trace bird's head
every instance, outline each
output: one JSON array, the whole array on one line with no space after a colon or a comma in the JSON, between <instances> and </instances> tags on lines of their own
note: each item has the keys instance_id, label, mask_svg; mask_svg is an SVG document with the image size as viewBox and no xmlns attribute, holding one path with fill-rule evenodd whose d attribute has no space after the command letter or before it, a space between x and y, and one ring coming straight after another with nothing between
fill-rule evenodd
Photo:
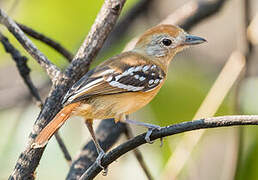
<instances>
[{"instance_id":1,"label":"bird's head","mask_svg":"<svg viewBox=\"0 0 258 180\"><path fill-rule=\"evenodd\" d=\"M145 55L153 59L161 60L163 64L164 63L168 65L171 59L173 59L173 56L177 53L183 50L183 49L192 45L200 44L201 43L206 42L206 40L200 37L187 34L184 30L176 26L170 25L160 25L146 31L140 38L137 43L134 49L134 50L144 54Z\"/></svg>"}]
</instances>

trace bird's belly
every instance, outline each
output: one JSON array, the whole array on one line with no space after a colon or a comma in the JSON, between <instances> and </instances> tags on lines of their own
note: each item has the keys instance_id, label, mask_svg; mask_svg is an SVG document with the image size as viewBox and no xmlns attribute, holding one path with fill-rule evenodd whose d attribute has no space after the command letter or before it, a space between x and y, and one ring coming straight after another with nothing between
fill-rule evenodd
<instances>
[{"instance_id":1,"label":"bird's belly","mask_svg":"<svg viewBox=\"0 0 258 180\"><path fill-rule=\"evenodd\" d=\"M125 115L130 114L138 110L147 104L154 98L158 91L151 91L149 92L139 92L135 93L135 92L117 94L113 95L108 95L96 97L93 99L88 101L84 104L83 104L78 108L77 109L75 114L90 119L99 119L116 118L123 114Z\"/></svg>"}]
</instances>

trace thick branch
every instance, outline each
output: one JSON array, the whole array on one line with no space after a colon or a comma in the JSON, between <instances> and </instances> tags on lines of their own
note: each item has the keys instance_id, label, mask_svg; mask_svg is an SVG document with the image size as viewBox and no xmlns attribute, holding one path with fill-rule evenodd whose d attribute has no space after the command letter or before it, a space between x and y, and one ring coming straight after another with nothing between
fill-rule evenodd
<instances>
[{"instance_id":1,"label":"thick branch","mask_svg":"<svg viewBox=\"0 0 258 180\"><path fill-rule=\"evenodd\" d=\"M66 71L66 76L63 78L58 80L58 83L54 86L49 95L36 121L30 136L27 148L21 154L17 161L17 163L13 172L9 179L34 179L34 172L38 165L42 155L44 151L44 148L40 149L31 149L30 144L43 127L44 128L47 124L55 115L59 111L61 107L61 102L62 98L73 83L77 81L88 69L93 57L95 57L102 45L107 36L114 25L124 4L125 0L106 0L99 14L89 35L80 49L79 54L73 62ZM92 32L96 31L97 33Z\"/></svg>"},{"instance_id":2,"label":"thick branch","mask_svg":"<svg viewBox=\"0 0 258 180\"><path fill-rule=\"evenodd\" d=\"M17 24L23 32L32 37L46 44L54 49L66 58L71 62L73 58L73 54L72 54L65 48L60 44L54 40L36 31L29 27L19 23L17 23Z\"/></svg>"},{"instance_id":3,"label":"thick branch","mask_svg":"<svg viewBox=\"0 0 258 180\"><path fill-rule=\"evenodd\" d=\"M0 9L0 23L4 25L15 37L21 44L25 49L40 65L47 73L48 75L54 83L58 79L61 72L58 67L57 67L49 61L47 57L37 49L37 47L33 44L31 40L27 38L25 34L23 32L17 25L4 11Z\"/></svg>"},{"instance_id":4,"label":"thick branch","mask_svg":"<svg viewBox=\"0 0 258 180\"><path fill-rule=\"evenodd\" d=\"M165 127L160 130L155 130L151 136L151 140L155 140L160 138L177 134L185 132L194 130L211 128L220 127L234 126L241 125L258 125L258 115L241 115L237 116L226 116L214 117L203 119L192 121L185 122ZM132 139L122 144L109 152L102 160L102 166L106 167L117 159L121 156L130 151L146 143L145 137L146 133L142 133L144 134L139 135ZM100 173L102 169L98 166L96 162L82 175L81 179L87 180L92 179Z\"/></svg>"}]
</instances>

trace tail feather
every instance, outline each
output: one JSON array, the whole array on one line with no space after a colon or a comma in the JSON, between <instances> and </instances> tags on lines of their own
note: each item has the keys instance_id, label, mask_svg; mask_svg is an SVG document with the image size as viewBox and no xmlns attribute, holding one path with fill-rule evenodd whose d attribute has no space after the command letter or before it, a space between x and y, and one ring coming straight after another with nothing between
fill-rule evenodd
<instances>
[{"instance_id":1,"label":"tail feather","mask_svg":"<svg viewBox=\"0 0 258 180\"><path fill-rule=\"evenodd\" d=\"M52 136L66 121L70 116L73 110L81 104L79 102L77 103L70 104L64 107L47 125L38 135L31 146L33 148L39 148L44 147Z\"/></svg>"}]
</instances>

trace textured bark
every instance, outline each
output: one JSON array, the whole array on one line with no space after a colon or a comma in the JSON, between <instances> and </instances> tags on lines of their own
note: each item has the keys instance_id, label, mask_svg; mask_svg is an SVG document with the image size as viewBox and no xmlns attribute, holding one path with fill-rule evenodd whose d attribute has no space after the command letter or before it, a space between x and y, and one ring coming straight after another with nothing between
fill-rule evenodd
<instances>
[{"instance_id":1,"label":"textured bark","mask_svg":"<svg viewBox=\"0 0 258 180\"><path fill-rule=\"evenodd\" d=\"M226 116L214 117L203 119L192 121L185 122L165 127L160 130L155 130L151 135L151 141L168 136L169 136L189 131L201 129L220 127L234 126L241 125L258 125L258 115L241 115L237 116ZM102 162L102 166L106 167L117 159L121 156L130 151L142 145L147 143L145 139L146 133L142 133L144 134L139 135L132 139L122 144L110 151L107 155L103 157ZM96 162L83 174L83 180L90 180L97 176L101 171L102 169L98 166Z\"/></svg>"},{"instance_id":2,"label":"textured bark","mask_svg":"<svg viewBox=\"0 0 258 180\"><path fill-rule=\"evenodd\" d=\"M124 4L125 0L106 0L102 7L100 12L90 32L79 51L76 57L67 69L64 76L59 77L58 81L53 86L49 95L46 100L40 113L33 127L33 130L30 135L28 145L23 153L22 152L19 158L12 174L8 179L35 179L34 174L35 170L38 165L42 155L44 151L44 148L40 149L31 149L30 145L32 141L36 136L47 124L60 109L61 107L61 102L62 98L65 94L71 85L76 81L84 74L88 71L90 64L100 49L107 36L112 29L117 19ZM4 18L0 18L0 22L7 26L10 24L10 32L14 34L17 39L27 48L28 44L25 37L16 36L17 34L16 30L18 30L18 35L24 34L13 21L12 21L0 10L0 17L6 17ZM43 62L43 68L47 68L50 64L44 61ZM29 45L29 50L34 52L35 48L30 46ZM46 57L40 53L40 58ZM5 23L6 19L8 19L8 23ZM58 70L54 69L54 71L59 72ZM36 55L35 58L39 58Z\"/></svg>"}]
</instances>

